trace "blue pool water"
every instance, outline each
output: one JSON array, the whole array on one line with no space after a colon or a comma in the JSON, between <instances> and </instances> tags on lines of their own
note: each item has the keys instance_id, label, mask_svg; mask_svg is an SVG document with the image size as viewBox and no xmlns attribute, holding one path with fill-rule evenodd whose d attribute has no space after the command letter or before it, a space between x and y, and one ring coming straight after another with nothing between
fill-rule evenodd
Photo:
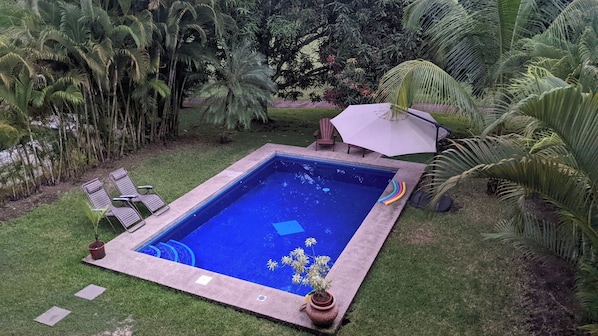
<instances>
[{"instance_id":1,"label":"blue pool water","mask_svg":"<svg viewBox=\"0 0 598 336\"><path fill-rule=\"evenodd\" d=\"M291 284L292 268L284 267L271 272L266 266L269 259L278 261L296 247L304 247L305 238L314 237L318 243L314 248L317 255L328 255L334 263L397 171L310 160L280 155L276 155L213 197L181 220L173 227L137 251L184 263L222 274L301 295L310 291L309 287Z\"/></svg>"}]
</instances>

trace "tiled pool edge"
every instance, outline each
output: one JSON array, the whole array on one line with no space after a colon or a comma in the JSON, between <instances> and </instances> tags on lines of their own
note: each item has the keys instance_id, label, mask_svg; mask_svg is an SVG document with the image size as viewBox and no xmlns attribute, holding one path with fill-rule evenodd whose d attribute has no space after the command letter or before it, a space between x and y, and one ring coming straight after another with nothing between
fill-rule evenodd
<instances>
[{"instance_id":1,"label":"tiled pool edge","mask_svg":"<svg viewBox=\"0 0 598 336\"><path fill-rule=\"evenodd\" d=\"M305 314L298 310L304 298L296 295L185 265L172 262L135 252L134 249L166 229L168 225L234 181L247 171L276 154L287 154L295 156L321 159L361 165L384 167L398 169L395 179L406 182L408 187L406 195L400 200L388 206L378 203L372 209L335 264L327 277L333 281L332 291L339 306L339 315L330 331L336 330L387 237L405 205L410 193L419 180L425 168L423 164L385 159L372 155L346 154L346 145L337 143L336 152L325 149L315 151L314 149L272 144L264 145L170 204L171 209L160 216L152 216L146 219L146 226L133 233L123 233L106 244L106 257L100 260L93 260L88 256L83 260L87 263L154 282L244 310L309 329L315 329ZM195 282L202 276L212 277L207 286ZM261 296L265 296L265 300L257 300ZM392 189L388 186L385 195Z\"/></svg>"}]
</instances>

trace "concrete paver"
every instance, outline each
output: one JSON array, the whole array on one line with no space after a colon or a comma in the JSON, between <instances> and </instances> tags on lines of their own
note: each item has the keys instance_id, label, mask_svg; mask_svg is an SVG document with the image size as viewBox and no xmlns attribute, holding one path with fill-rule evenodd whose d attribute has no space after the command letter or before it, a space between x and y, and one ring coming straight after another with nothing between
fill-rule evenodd
<instances>
[{"instance_id":1,"label":"concrete paver","mask_svg":"<svg viewBox=\"0 0 598 336\"><path fill-rule=\"evenodd\" d=\"M35 321L49 326L53 326L64 318L69 315L71 311L55 306L36 318Z\"/></svg>"},{"instance_id":2,"label":"concrete paver","mask_svg":"<svg viewBox=\"0 0 598 336\"><path fill-rule=\"evenodd\" d=\"M90 300L92 300L103 293L106 289L102 287L92 284L91 284L86 287L75 294L75 296L85 299Z\"/></svg>"}]
</instances>

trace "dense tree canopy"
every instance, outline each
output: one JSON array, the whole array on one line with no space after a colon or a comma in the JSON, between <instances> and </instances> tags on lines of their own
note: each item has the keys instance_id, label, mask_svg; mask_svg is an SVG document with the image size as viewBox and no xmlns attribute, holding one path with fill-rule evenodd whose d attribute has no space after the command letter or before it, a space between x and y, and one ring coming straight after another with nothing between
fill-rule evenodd
<instances>
[{"instance_id":1,"label":"dense tree canopy","mask_svg":"<svg viewBox=\"0 0 598 336\"><path fill-rule=\"evenodd\" d=\"M404 0L383 1L379 0L326 1L322 0L297 1L287 0L281 1L245 0L235 2L235 6L229 7L227 12L234 17L239 28L237 38L247 38L255 41L258 51L265 55L269 64L274 71L272 78L278 85L280 97L295 99L314 88L328 88L326 97L311 94L312 100L325 98L343 105L368 101L381 75L397 63L420 56L416 33L404 33L401 22Z\"/></svg>"},{"instance_id":2,"label":"dense tree canopy","mask_svg":"<svg viewBox=\"0 0 598 336\"><path fill-rule=\"evenodd\" d=\"M11 179L14 195L29 193L29 187L22 191L16 190L23 180L35 187L44 179L52 183L57 179L76 173L88 165L118 156L151 142L164 141L178 134L178 114L185 91L194 83L207 81L207 59L214 58L217 42L234 23L219 11L216 2L207 0L173 1L82 1L26 1L23 6L4 2L0 17L0 24L5 27L0 38L2 45L0 52L2 99L7 107L0 114L1 141L7 145L20 142L20 146L9 149L13 164L0 167L5 173L0 172L0 176ZM58 133L47 133L47 126L57 129ZM41 126L30 126L31 119ZM37 167L40 163L42 167L41 176ZM21 172L28 172L25 178Z\"/></svg>"}]
</instances>

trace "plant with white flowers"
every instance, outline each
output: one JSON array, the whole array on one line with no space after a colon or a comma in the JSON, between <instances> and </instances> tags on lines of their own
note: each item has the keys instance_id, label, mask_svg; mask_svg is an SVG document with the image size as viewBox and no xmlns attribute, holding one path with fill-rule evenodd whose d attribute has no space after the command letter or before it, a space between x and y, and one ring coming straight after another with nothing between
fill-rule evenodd
<instances>
[{"instance_id":1,"label":"plant with white flowers","mask_svg":"<svg viewBox=\"0 0 598 336\"><path fill-rule=\"evenodd\" d=\"M316 256L313 246L317 243L316 238L307 238L304 245L312 250L312 255L307 254L303 248L297 248L291 251L288 256L283 256L281 261L283 265L288 265L292 267L295 272L292 277L292 283L309 286L312 288L315 295L325 292L331 287L331 281L325 279L331 267L327 264L331 261L329 256ZM273 271L279 266L278 262L270 259L267 264L268 268Z\"/></svg>"}]
</instances>

